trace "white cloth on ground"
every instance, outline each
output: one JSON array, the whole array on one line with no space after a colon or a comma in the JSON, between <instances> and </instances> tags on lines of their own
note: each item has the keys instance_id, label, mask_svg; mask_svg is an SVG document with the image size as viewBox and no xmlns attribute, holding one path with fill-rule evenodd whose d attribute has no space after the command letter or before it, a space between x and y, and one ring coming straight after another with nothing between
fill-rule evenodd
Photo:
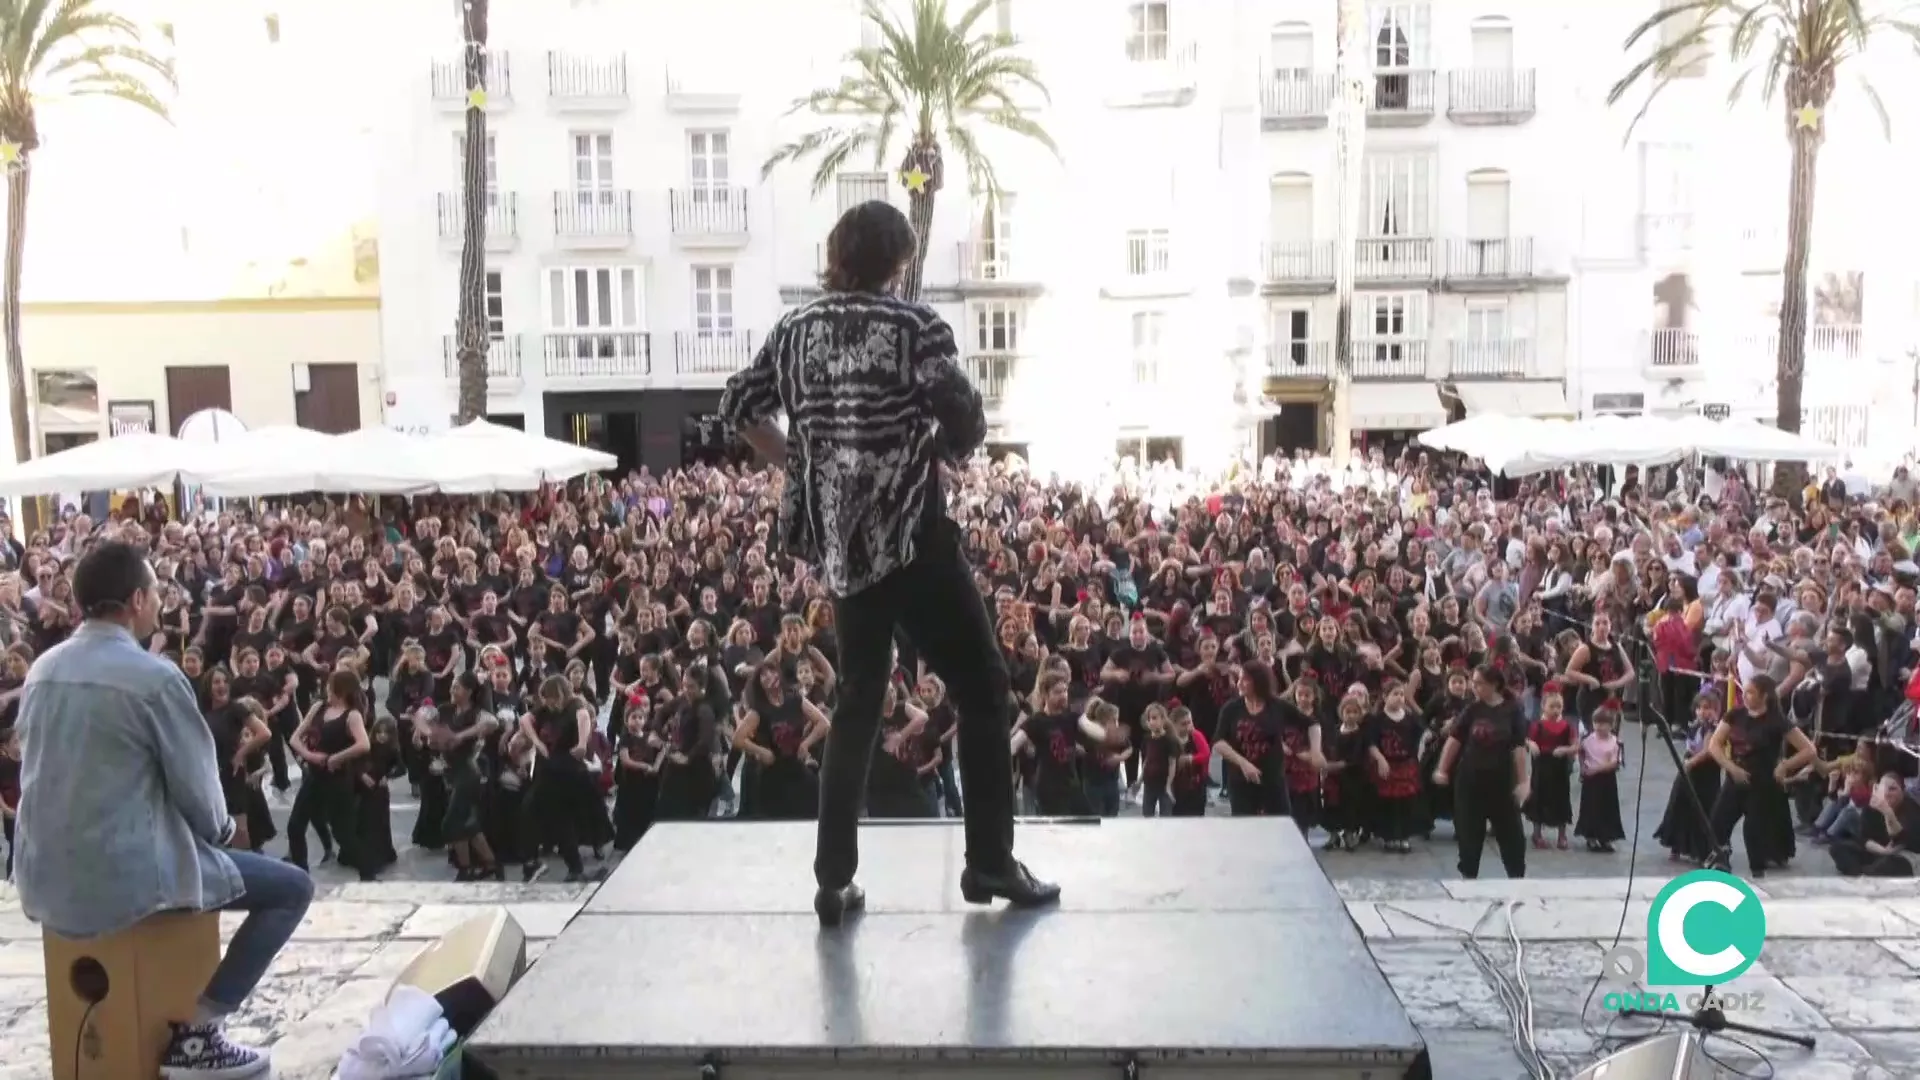
<instances>
[{"instance_id":1,"label":"white cloth on ground","mask_svg":"<svg viewBox=\"0 0 1920 1080\"><path fill-rule=\"evenodd\" d=\"M337 1071L338 1080L393 1080L432 1076L457 1038L444 1017L442 1008L433 996L412 986L398 986L386 1003L375 1009L362 1035L345 1053Z\"/></svg>"}]
</instances>

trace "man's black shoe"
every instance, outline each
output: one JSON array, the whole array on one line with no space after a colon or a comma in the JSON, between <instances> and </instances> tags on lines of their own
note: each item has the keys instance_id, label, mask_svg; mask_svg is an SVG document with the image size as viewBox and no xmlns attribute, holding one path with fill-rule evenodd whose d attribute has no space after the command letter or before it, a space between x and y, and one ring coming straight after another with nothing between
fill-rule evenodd
<instances>
[{"instance_id":1,"label":"man's black shoe","mask_svg":"<svg viewBox=\"0 0 1920 1080\"><path fill-rule=\"evenodd\" d=\"M818 889L813 903L821 926L830 929L841 926L847 914L862 912L865 906L865 893L858 885L850 884L840 889Z\"/></svg>"},{"instance_id":2,"label":"man's black shoe","mask_svg":"<svg viewBox=\"0 0 1920 1080\"><path fill-rule=\"evenodd\" d=\"M1014 907L1036 907L1057 903L1061 892L1059 885L1039 880L1020 862L1012 861L1004 872L991 873L968 867L962 873L960 883L963 898L971 904L988 904L997 898L1006 900Z\"/></svg>"}]
</instances>

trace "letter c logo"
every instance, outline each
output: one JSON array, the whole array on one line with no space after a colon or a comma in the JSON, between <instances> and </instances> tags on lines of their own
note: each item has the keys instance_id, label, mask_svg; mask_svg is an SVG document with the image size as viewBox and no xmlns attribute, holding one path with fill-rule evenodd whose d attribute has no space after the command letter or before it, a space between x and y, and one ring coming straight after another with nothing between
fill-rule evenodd
<instances>
[{"instance_id":1,"label":"letter c logo","mask_svg":"<svg viewBox=\"0 0 1920 1080\"><path fill-rule=\"evenodd\" d=\"M1684 972L1699 979L1719 979L1750 963L1752 959L1730 944L1713 954L1704 954L1694 949L1688 941L1686 933L1686 918L1695 908L1705 904L1717 906L1730 914L1738 910L1748 899L1748 893L1724 881L1698 880L1683 885L1669 896L1660 910L1657 922L1658 943L1667 960Z\"/></svg>"}]
</instances>

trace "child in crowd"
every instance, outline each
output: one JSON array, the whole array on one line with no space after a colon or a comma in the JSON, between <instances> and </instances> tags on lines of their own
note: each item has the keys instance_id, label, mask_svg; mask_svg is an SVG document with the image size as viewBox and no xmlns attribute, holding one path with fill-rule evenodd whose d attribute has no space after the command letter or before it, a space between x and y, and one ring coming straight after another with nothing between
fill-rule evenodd
<instances>
[{"instance_id":1,"label":"child in crowd","mask_svg":"<svg viewBox=\"0 0 1920 1080\"><path fill-rule=\"evenodd\" d=\"M1823 844L1838 840L1858 839L1861 817L1869 805L1875 780L1874 765L1870 755L1857 752L1834 761L1831 796L1815 820L1811 838L1814 843Z\"/></svg>"},{"instance_id":2,"label":"child in crowd","mask_svg":"<svg viewBox=\"0 0 1920 1080\"><path fill-rule=\"evenodd\" d=\"M1376 799L1374 829L1388 852L1403 853L1411 852L1411 837L1418 823L1421 782L1419 761L1424 731L1421 718L1410 706L1406 685L1397 682L1389 684L1381 711L1370 719L1366 745Z\"/></svg>"},{"instance_id":3,"label":"child in crowd","mask_svg":"<svg viewBox=\"0 0 1920 1080\"><path fill-rule=\"evenodd\" d=\"M1172 732L1169 714L1165 706L1155 703L1144 710L1142 719L1145 737L1141 750L1142 760L1141 772L1142 786L1140 801L1142 816L1147 818L1172 816L1173 807L1171 788L1174 765L1182 751Z\"/></svg>"},{"instance_id":4,"label":"child in crowd","mask_svg":"<svg viewBox=\"0 0 1920 1080\"><path fill-rule=\"evenodd\" d=\"M1532 843L1536 849L1548 848L1545 829L1557 829L1556 845L1561 851L1569 848L1568 829L1573 822L1572 762L1582 752L1576 731L1565 715L1565 699L1560 683L1552 680L1542 688L1540 704L1541 716L1530 725L1527 742L1533 760L1530 799L1524 811L1533 824Z\"/></svg>"},{"instance_id":5,"label":"child in crowd","mask_svg":"<svg viewBox=\"0 0 1920 1080\"><path fill-rule=\"evenodd\" d=\"M1339 724L1325 757L1326 763L1321 787L1322 825L1329 833L1324 850L1359 850L1365 819L1362 794L1366 782L1362 768L1366 753L1363 725L1368 697L1363 689L1356 687L1340 700L1337 710Z\"/></svg>"},{"instance_id":6,"label":"child in crowd","mask_svg":"<svg viewBox=\"0 0 1920 1080\"><path fill-rule=\"evenodd\" d=\"M1724 689L1711 684L1696 695L1693 705L1693 722L1685 735L1684 773L1674 779L1665 813L1655 833L1656 840L1669 849L1670 860L1702 863L1712 853L1713 841L1702 818L1702 811L1712 807L1717 797L1721 780L1721 769L1708 750L1708 743L1721 720L1724 710Z\"/></svg>"},{"instance_id":7,"label":"child in crowd","mask_svg":"<svg viewBox=\"0 0 1920 1080\"><path fill-rule=\"evenodd\" d=\"M1592 716L1592 731L1581 740L1579 750L1581 781L1580 805L1575 830L1576 834L1586 841L1589 852L1612 853L1614 842L1624 839L1616 771L1621 763L1621 746L1615 733L1620 721L1620 706L1616 699L1608 699Z\"/></svg>"}]
</instances>

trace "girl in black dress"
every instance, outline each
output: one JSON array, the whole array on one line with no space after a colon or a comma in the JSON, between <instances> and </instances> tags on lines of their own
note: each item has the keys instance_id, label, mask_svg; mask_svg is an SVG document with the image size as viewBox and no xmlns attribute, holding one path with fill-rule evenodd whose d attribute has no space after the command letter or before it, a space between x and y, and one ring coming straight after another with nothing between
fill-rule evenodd
<instances>
[{"instance_id":1,"label":"girl in black dress","mask_svg":"<svg viewBox=\"0 0 1920 1080\"><path fill-rule=\"evenodd\" d=\"M1592 714L1609 699L1617 699L1634 680L1635 673L1625 648L1613 637L1611 617L1603 610L1593 614L1589 635L1571 651L1562 679L1578 687L1577 716L1584 728L1590 725Z\"/></svg>"},{"instance_id":2,"label":"girl in black dress","mask_svg":"<svg viewBox=\"0 0 1920 1080\"><path fill-rule=\"evenodd\" d=\"M521 834L524 881L532 882L545 870L538 853L544 848L555 848L566 866L568 882L585 881L586 875L579 851L580 800L582 787L590 786L584 760L592 727L592 716L586 705L571 696L566 678L552 675L541 684L533 707L519 716L520 732L535 757L533 772L523 799Z\"/></svg>"},{"instance_id":3,"label":"girl in black dress","mask_svg":"<svg viewBox=\"0 0 1920 1080\"><path fill-rule=\"evenodd\" d=\"M633 848L652 824L659 792L658 775L662 747L654 746L648 735L652 713L649 699L643 690L634 689L623 694L622 728L615 747L615 800L613 812L614 850L624 854Z\"/></svg>"},{"instance_id":4,"label":"girl in black dress","mask_svg":"<svg viewBox=\"0 0 1920 1080\"><path fill-rule=\"evenodd\" d=\"M245 832L233 841L236 847L258 852L271 837L273 826L262 795L251 779L256 765L271 737L262 713L248 701L231 697L232 678L223 666L215 666L208 678L208 701L202 712L213 736L223 792L229 813Z\"/></svg>"},{"instance_id":5,"label":"girl in black dress","mask_svg":"<svg viewBox=\"0 0 1920 1080\"><path fill-rule=\"evenodd\" d=\"M1282 753L1283 783L1287 801L1286 813L1293 818L1303 834L1319 821L1320 815L1320 782L1325 760L1322 743L1326 729L1324 699L1318 684L1311 679L1301 678L1277 702Z\"/></svg>"},{"instance_id":6,"label":"girl in black dress","mask_svg":"<svg viewBox=\"0 0 1920 1080\"><path fill-rule=\"evenodd\" d=\"M1531 797L1524 811L1533 824L1532 843L1537 850L1549 847L1544 831L1550 827L1557 830L1556 846L1561 850L1569 848L1568 827L1573 823L1572 782L1572 764L1579 754L1578 732L1565 715L1565 700L1561 686L1556 680L1544 686L1541 697L1541 716L1529 725L1528 740L1532 763Z\"/></svg>"},{"instance_id":7,"label":"girl in black dress","mask_svg":"<svg viewBox=\"0 0 1920 1080\"><path fill-rule=\"evenodd\" d=\"M750 801L743 796L741 816L767 820L811 820L818 816L817 764L813 751L831 727L827 716L788 685L780 658L762 660L744 695L745 708L733 737L733 746L754 760L757 790Z\"/></svg>"},{"instance_id":8,"label":"girl in black dress","mask_svg":"<svg viewBox=\"0 0 1920 1080\"><path fill-rule=\"evenodd\" d=\"M1296 708L1278 700L1273 671L1260 661L1249 661L1241 666L1238 697L1223 708L1219 720L1219 738L1214 747L1228 767L1226 778L1229 803L1233 816L1279 816L1291 813L1287 767L1293 752L1286 740L1287 718L1299 714ZM1317 758L1319 751L1319 726L1308 720L1307 727L1312 754Z\"/></svg>"},{"instance_id":9,"label":"girl in black dress","mask_svg":"<svg viewBox=\"0 0 1920 1080\"><path fill-rule=\"evenodd\" d=\"M680 688L663 723L665 744L656 821L706 820L719 789L719 778L713 758L720 729L720 717L709 697L714 675L704 663L691 664L681 673Z\"/></svg>"},{"instance_id":10,"label":"girl in black dress","mask_svg":"<svg viewBox=\"0 0 1920 1080\"><path fill-rule=\"evenodd\" d=\"M1784 780L1809 764L1818 754L1806 735L1786 719L1778 699L1776 683L1763 673L1748 680L1741 692L1741 704L1722 720L1709 740L1709 751L1725 776L1710 813L1716 846L1729 845L1735 824L1742 824L1750 877L1761 878L1767 869L1784 864L1792 857L1791 822Z\"/></svg>"},{"instance_id":11,"label":"girl in black dress","mask_svg":"<svg viewBox=\"0 0 1920 1080\"><path fill-rule=\"evenodd\" d=\"M883 697L878 753L874 755L867 784L867 816L874 818L921 818L938 816L934 794L940 751L937 741L928 728L928 714L906 698L904 673L897 670Z\"/></svg>"},{"instance_id":12,"label":"girl in black dress","mask_svg":"<svg viewBox=\"0 0 1920 1080\"><path fill-rule=\"evenodd\" d=\"M1621 818L1618 784L1618 771L1622 762L1622 748L1616 733L1620 722L1619 702L1607 700L1592 715L1593 730L1580 742L1581 795L1575 833L1587 842L1588 850L1601 853L1612 853L1613 843L1626 838Z\"/></svg>"},{"instance_id":13,"label":"girl in black dress","mask_svg":"<svg viewBox=\"0 0 1920 1080\"><path fill-rule=\"evenodd\" d=\"M1366 757L1364 722L1367 710L1367 697L1357 690L1342 697L1337 707L1338 725L1331 737L1332 745L1324 767L1321 789L1323 804L1322 826L1329 832L1324 850L1358 851L1367 816L1363 796L1366 786L1364 767Z\"/></svg>"},{"instance_id":14,"label":"girl in black dress","mask_svg":"<svg viewBox=\"0 0 1920 1080\"><path fill-rule=\"evenodd\" d=\"M404 774L404 766L400 760L397 724L390 716L375 719L370 729L370 751L363 760L358 777L358 815L361 839L361 876L365 881L391 865L399 859L392 841L389 782L392 777Z\"/></svg>"},{"instance_id":15,"label":"girl in black dress","mask_svg":"<svg viewBox=\"0 0 1920 1080\"><path fill-rule=\"evenodd\" d=\"M1186 707L1175 707L1169 715L1173 756L1169 789L1172 798L1171 816L1196 817L1205 815L1211 748L1205 736L1196 726L1192 713Z\"/></svg>"},{"instance_id":16,"label":"girl in black dress","mask_svg":"<svg viewBox=\"0 0 1920 1080\"><path fill-rule=\"evenodd\" d=\"M1419 714L1411 710L1405 685L1394 683L1388 686L1382 709L1370 718L1366 735L1367 771L1375 791L1375 809L1372 828L1388 852L1410 853L1411 839L1416 826L1421 785L1419 753L1424 731Z\"/></svg>"},{"instance_id":17,"label":"girl in black dress","mask_svg":"<svg viewBox=\"0 0 1920 1080\"><path fill-rule=\"evenodd\" d=\"M488 752L500 727L486 688L473 671L460 673L451 683L448 700L425 727L428 743L437 758L439 776L447 794L439 830L454 864L459 881L500 878L505 874L485 835L487 774L492 771L493 755Z\"/></svg>"},{"instance_id":18,"label":"girl in black dress","mask_svg":"<svg viewBox=\"0 0 1920 1080\"><path fill-rule=\"evenodd\" d=\"M1694 723L1686 735L1685 772L1674 779L1666 809L1654 837L1669 850L1671 860L1704 863L1713 852L1713 841L1701 812L1715 805L1721 783L1721 768L1708 749L1708 742L1720 723L1723 712L1723 695L1711 688L1696 695L1693 704Z\"/></svg>"},{"instance_id":19,"label":"girl in black dress","mask_svg":"<svg viewBox=\"0 0 1920 1080\"><path fill-rule=\"evenodd\" d=\"M360 843L357 812L357 761L369 752L371 744L364 718L366 709L360 680L350 669L332 671L326 682L326 696L303 721L291 745L309 766L304 783L315 785L315 813L327 821L337 846L339 865L359 870Z\"/></svg>"}]
</instances>

